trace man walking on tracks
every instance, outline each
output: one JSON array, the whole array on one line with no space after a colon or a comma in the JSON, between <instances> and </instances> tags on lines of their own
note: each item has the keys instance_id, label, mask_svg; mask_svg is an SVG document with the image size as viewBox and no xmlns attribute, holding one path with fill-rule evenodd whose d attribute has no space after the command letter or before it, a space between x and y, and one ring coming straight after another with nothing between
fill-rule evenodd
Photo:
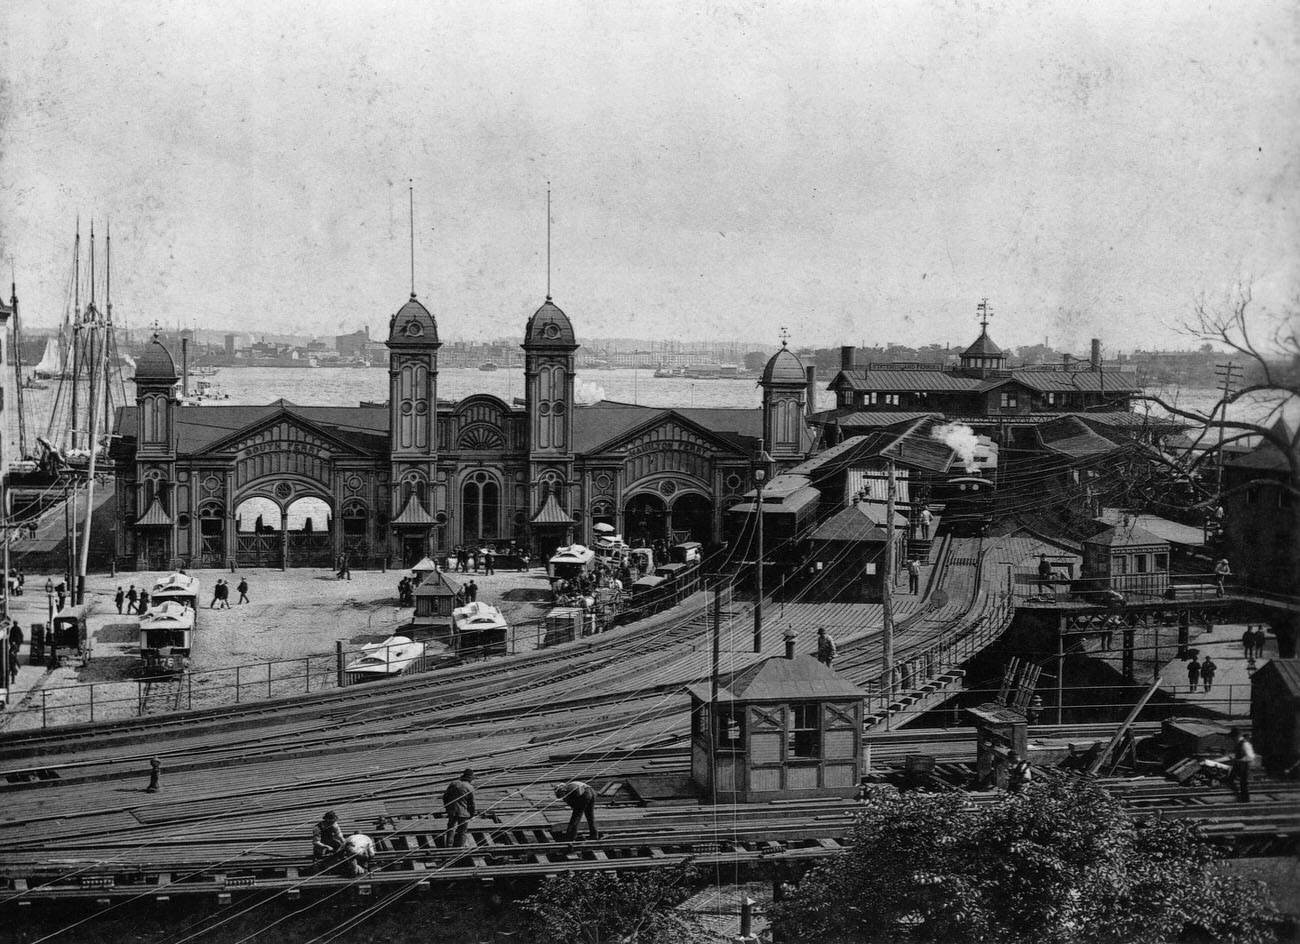
<instances>
[{"instance_id":1,"label":"man walking on tracks","mask_svg":"<svg viewBox=\"0 0 1300 944\"><path fill-rule=\"evenodd\" d=\"M1236 784L1239 802L1250 802L1249 780L1251 764L1256 760L1256 754L1249 740L1240 729L1235 728L1231 730L1235 740L1230 773L1228 780L1229 784Z\"/></svg>"},{"instance_id":2,"label":"man walking on tracks","mask_svg":"<svg viewBox=\"0 0 1300 944\"><path fill-rule=\"evenodd\" d=\"M471 769L465 769L458 780L450 782L442 797L446 811L448 823L443 845L450 847L464 847L466 838L466 831L471 820L476 814L473 781L476 773Z\"/></svg>"},{"instance_id":3,"label":"man walking on tracks","mask_svg":"<svg viewBox=\"0 0 1300 944\"><path fill-rule=\"evenodd\" d=\"M828 634L824 626L818 628L817 650L816 658L826 666L831 667L837 652L837 647L833 637Z\"/></svg>"},{"instance_id":4,"label":"man walking on tracks","mask_svg":"<svg viewBox=\"0 0 1300 944\"><path fill-rule=\"evenodd\" d=\"M580 821L585 816L589 829L591 841L598 840L600 835L597 829L594 813L596 798L594 789L587 783L575 780L555 787L554 792L556 797L563 800L571 809L572 813L566 834L566 841L575 842Z\"/></svg>"}]
</instances>

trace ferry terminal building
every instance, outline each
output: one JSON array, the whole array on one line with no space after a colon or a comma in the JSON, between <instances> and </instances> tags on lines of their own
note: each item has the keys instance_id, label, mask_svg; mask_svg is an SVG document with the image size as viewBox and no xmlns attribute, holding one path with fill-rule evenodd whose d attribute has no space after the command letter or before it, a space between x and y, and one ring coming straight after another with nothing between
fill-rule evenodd
<instances>
[{"instance_id":1,"label":"ferry terminal building","mask_svg":"<svg viewBox=\"0 0 1300 944\"><path fill-rule=\"evenodd\" d=\"M263 406L181 405L175 361L157 337L135 365L136 405L119 410L113 456L118 483L116 557L122 568L159 570L177 566L328 566L346 553L354 566L405 565L455 547L516 543L546 557L560 544L590 540L594 523L610 523L632 543L662 538L718 541L723 532L724 512L752 489L761 439L777 465L792 465L809 455L813 444L807 421L813 400L814 375L784 346L769 362L760 381L761 405L754 409L664 409L614 402L580 405L574 399L576 336L569 319L548 296L524 329L525 398L513 405L491 395L473 395L455 403L437 399L439 334L435 318L413 293L389 321L389 403L351 407L301 406L282 400Z\"/></svg>"}]
</instances>

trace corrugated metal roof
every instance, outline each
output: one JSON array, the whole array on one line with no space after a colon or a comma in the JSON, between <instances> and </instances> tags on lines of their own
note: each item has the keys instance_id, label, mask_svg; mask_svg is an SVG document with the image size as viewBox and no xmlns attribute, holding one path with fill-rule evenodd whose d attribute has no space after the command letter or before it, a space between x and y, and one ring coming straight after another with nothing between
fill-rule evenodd
<instances>
[{"instance_id":1,"label":"corrugated metal roof","mask_svg":"<svg viewBox=\"0 0 1300 944\"><path fill-rule=\"evenodd\" d=\"M719 680L718 691L720 699L752 701L800 701L814 698L825 699L858 699L866 696L864 691L810 655L801 655L789 660L781 656L772 657L738 672L723 676ZM690 688L695 697L707 702L711 697L710 686L700 685Z\"/></svg>"},{"instance_id":2,"label":"corrugated metal roof","mask_svg":"<svg viewBox=\"0 0 1300 944\"><path fill-rule=\"evenodd\" d=\"M811 487L804 487L796 491L784 496L778 501L772 501L765 489L763 505L763 514L773 514L809 511L821 496L818 489ZM753 501L739 503L731 507L728 511L745 514L753 514L756 506Z\"/></svg>"},{"instance_id":3,"label":"corrugated metal roof","mask_svg":"<svg viewBox=\"0 0 1300 944\"><path fill-rule=\"evenodd\" d=\"M553 494L548 494L543 506L531 520L532 524L573 524L573 518L561 509Z\"/></svg>"},{"instance_id":4,"label":"corrugated metal roof","mask_svg":"<svg viewBox=\"0 0 1300 944\"><path fill-rule=\"evenodd\" d=\"M411 494L399 514L391 523L396 526L424 526L433 524L434 520L415 495Z\"/></svg>"},{"instance_id":5,"label":"corrugated metal roof","mask_svg":"<svg viewBox=\"0 0 1300 944\"><path fill-rule=\"evenodd\" d=\"M139 526L168 526L172 524L172 519L163 509L158 498L155 498L146 513L135 523Z\"/></svg>"},{"instance_id":6,"label":"corrugated metal roof","mask_svg":"<svg viewBox=\"0 0 1300 944\"><path fill-rule=\"evenodd\" d=\"M1117 526L1109 528L1099 534L1084 540L1083 544L1089 544L1114 547L1129 547L1159 545L1168 545L1166 540L1134 524L1126 526Z\"/></svg>"},{"instance_id":7,"label":"corrugated metal roof","mask_svg":"<svg viewBox=\"0 0 1300 944\"><path fill-rule=\"evenodd\" d=\"M820 425L839 425L842 429L849 430L857 428L885 428L929 417L939 417L943 414L936 412L896 412L837 409L812 414L810 422Z\"/></svg>"},{"instance_id":8,"label":"corrugated metal roof","mask_svg":"<svg viewBox=\"0 0 1300 944\"><path fill-rule=\"evenodd\" d=\"M887 500L888 487L887 474L883 465L874 465L863 468L850 469L846 477L846 485L847 497L860 494L868 502L883 502ZM903 503L910 503L910 488L909 469L896 469L895 480L896 500Z\"/></svg>"},{"instance_id":9,"label":"corrugated metal roof","mask_svg":"<svg viewBox=\"0 0 1300 944\"><path fill-rule=\"evenodd\" d=\"M845 384L849 389L865 391L900 392L925 390L931 391L977 392L981 384L981 380L943 371L933 370L894 370L875 368L868 368L840 372Z\"/></svg>"},{"instance_id":10,"label":"corrugated metal roof","mask_svg":"<svg viewBox=\"0 0 1300 944\"><path fill-rule=\"evenodd\" d=\"M917 391L950 392L978 392L988 390L1009 382L1017 382L1030 389L1041 392L1136 392L1142 390L1133 372L1080 370L1076 371L1012 368L994 378L967 377L958 370L902 370L878 366L840 371L828 389L846 388L855 391L902 392Z\"/></svg>"},{"instance_id":11,"label":"corrugated metal roof","mask_svg":"<svg viewBox=\"0 0 1300 944\"><path fill-rule=\"evenodd\" d=\"M811 540L852 542L865 541L880 543L888 539L883 524L886 516L884 507L866 502L861 502L843 509L821 524L811 535ZM895 512L895 528L906 528L906 518Z\"/></svg>"}]
</instances>

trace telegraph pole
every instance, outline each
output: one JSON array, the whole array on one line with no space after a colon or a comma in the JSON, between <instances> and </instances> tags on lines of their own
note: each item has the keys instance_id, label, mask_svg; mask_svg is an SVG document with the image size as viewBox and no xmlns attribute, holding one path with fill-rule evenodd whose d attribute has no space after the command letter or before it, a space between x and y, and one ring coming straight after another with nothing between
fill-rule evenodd
<instances>
[{"instance_id":1,"label":"telegraph pole","mask_svg":"<svg viewBox=\"0 0 1300 944\"><path fill-rule=\"evenodd\" d=\"M1219 418L1216 481L1216 501L1222 490L1223 468L1223 422L1226 418L1227 402L1233 387L1241 378L1242 369L1230 361L1224 364L1216 364L1216 374L1222 382L1222 397L1220 405L1223 410Z\"/></svg>"},{"instance_id":2,"label":"telegraph pole","mask_svg":"<svg viewBox=\"0 0 1300 944\"><path fill-rule=\"evenodd\" d=\"M883 610L882 633L882 656L887 700L893 693L894 631L892 609L892 584L894 565L894 525L896 490L895 465L893 459L886 459L886 465L888 486L887 491L885 535L886 533L884 571L882 578L882 596Z\"/></svg>"}]
</instances>

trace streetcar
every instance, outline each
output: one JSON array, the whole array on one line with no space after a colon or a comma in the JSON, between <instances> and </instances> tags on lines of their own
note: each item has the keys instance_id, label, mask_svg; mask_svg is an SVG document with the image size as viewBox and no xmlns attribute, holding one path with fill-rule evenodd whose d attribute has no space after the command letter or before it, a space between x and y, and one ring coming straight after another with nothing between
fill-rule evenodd
<instances>
[{"instance_id":1,"label":"streetcar","mask_svg":"<svg viewBox=\"0 0 1300 944\"><path fill-rule=\"evenodd\" d=\"M934 486L934 500L944 504L943 520L949 531L955 535L975 536L981 534L993 519L995 495L995 484L991 479L979 476L968 475L953 478Z\"/></svg>"},{"instance_id":2,"label":"streetcar","mask_svg":"<svg viewBox=\"0 0 1300 944\"><path fill-rule=\"evenodd\" d=\"M199 604L199 584L197 578L178 571L159 579L150 590L150 601L156 606L169 601L179 603L197 612Z\"/></svg>"},{"instance_id":3,"label":"streetcar","mask_svg":"<svg viewBox=\"0 0 1300 944\"><path fill-rule=\"evenodd\" d=\"M180 674L189 668L194 633L196 609L174 599L167 599L147 611L140 621L140 650L142 667L146 674Z\"/></svg>"}]
</instances>

